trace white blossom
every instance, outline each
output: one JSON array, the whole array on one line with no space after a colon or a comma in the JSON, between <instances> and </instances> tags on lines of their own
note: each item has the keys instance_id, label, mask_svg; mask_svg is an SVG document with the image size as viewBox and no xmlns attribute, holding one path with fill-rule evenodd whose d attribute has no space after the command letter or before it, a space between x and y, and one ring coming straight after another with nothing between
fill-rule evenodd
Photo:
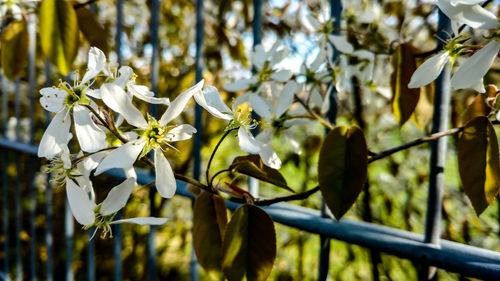
<instances>
[{"instance_id":1,"label":"white blossom","mask_svg":"<svg viewBox=\"0 0 500 281\"><path fill-rule=\"evenodd\" d=\"M103 232L100 237L105 238L108 236L112 237L111 224L131 223L143 225L160 225L166 223L167 218L143 217L117 220L113 220L117 212L125 206L132 192L135 185L135 178L127 178L124 182L112 188L105 199L100 204L96 204L94 198L90 199L87 191L83 189L70 179L66 180L66 192L71 211L76 220L87 229L91 227L95 227L94 235L101 228Z\"/></svg>"}]
</instances>

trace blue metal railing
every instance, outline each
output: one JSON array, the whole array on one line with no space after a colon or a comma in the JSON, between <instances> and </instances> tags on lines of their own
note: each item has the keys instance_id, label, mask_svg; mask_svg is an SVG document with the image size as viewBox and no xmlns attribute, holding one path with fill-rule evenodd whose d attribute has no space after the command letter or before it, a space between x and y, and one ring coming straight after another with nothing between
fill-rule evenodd
<instances>
[{"instance_id":1,"label":"blue metal railing","mask_svg":"<svg viewBox=\"0 0 500 281\"><path fill-rule=\"evenodd\" d=\"M321 236L323 243L319 254L320 258L318 280L324 280L328 277L329 258L330 252L326 242L331 238L336 239L418 262L424 265L434 266L469 276L486 279L494 279L500 277L500 253L444 240L440 240L440 218L442 183L435 183L436 188L430 186L426 231L424 235L369 223L344 219L337 223L326 216L324 212L283 203L264 208L276 222ZM29 19L29 29L30 39L28 77L29 119L29 142L25 143L20 141L21 118L20 87L21 83L18 78L15 82L14 115L17 121L14 140L5 139L9 109L9 95L6 85L7 81L0 74L0 83L2 87L2 136L0 140L2 179L2 203L3 265L0 271L0 280L6 280L8 272L18 280L26 277L23 271L21 232L22 228L21 189L21 172L17 174L14 180L14 189L9 188L11 181L6 168L11 154L20 153L32 163L27 167L29 179L33 179L37 149L34 132L36 73L35 65L36 55L36 35L35 14L30 14ZM45 192L45 235L46 257L45 276L37 278L44 280L54 280L52 189L47 177L47 186ZM36 205L36 191L31 181L28 186L29 210L29 265L26 269L30 280L37 280L36 233L35 225ZM152 59L151 86L153 91L157 92L159 58L158 33L160 0L153 0L152 5L152 17L151 22L153 54ZM202 80L203 34L203 0L196 0L196 52L195 61L196 81ZM73 218L66 204L64 233L66 250L65 267L65 280L73 280L72 262L73 244ZM195 178L200 178L202 114L201 108L197 106L195 112L195 126L198 132L194 140L195 162L193 173ZM115 280L122 280L122 231L120 225L114 225L114 237ZM118 63L122 65L123 0L118 0L116 5L117 13L116 40L115 44ZM148 261L148 280L155 280L156 248L154 243L155 228L151 227L148 237L147 257ZM11 254L9 250L11 241L9 219L9 200L14 190L15 235L13 236L15 247L14 269L11 273ZM261 41L262 31L261 14L262 4L261 0L255 0L253 30L255 45ZM88 280L95 280L96 269L94 251L94 240L87 244L87 272ZM331 0L331 10L336 26L340 27L341 0ZM436 88L442 88L441 93L449 92L448 86L449 70L446 70ZM138 170L138 183L146 184L153 180L153 176L148 172ZM185 183L178 182L178 194L193 199L192 194L188 192ZM193 253L191 272L191 280L197 280L198 276L196 258ZM52 85L50 64L46 63L45 68L46 86ZM153 190L150 194L151 216L156 214ZM441 113L439 124L446 124L447 110L436 110ZM112 170L107 174L121 179L125 176L118 171ZM227 202L227 206L233 210L239 207L239 203ZM424 279L431 278L432 268L426 270ZM441 15L440 22L440 31L446 23ZM16 170L21 171L21 161L16 161ZM450 100L444 99L439 104L448 104ZM45 113L46 121L50 121L50 115ZM440 131L445 130L442 126L434 129Z\"/></svg>"}]
</instances>

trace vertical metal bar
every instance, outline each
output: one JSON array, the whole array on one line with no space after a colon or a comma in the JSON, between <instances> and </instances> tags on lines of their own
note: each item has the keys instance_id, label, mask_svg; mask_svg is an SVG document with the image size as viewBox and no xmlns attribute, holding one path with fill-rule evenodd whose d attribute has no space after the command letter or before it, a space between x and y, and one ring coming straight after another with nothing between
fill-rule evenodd
<instances>
[{"instance_id":1,"label":"vertical metal bar","mask_svg":"<svg viewBox=\"0 0 500 281\"><path fill-rule=\"evenodd\" d=\"M3 270L8 278L9 270L9 223L8 200L7 202L8 195L7 172L7 154L5 149L2 149L2 161L3 165L2 174L2 196L3 196L2 200L3 204L2 205L3 227L4 239L3 248L5 257L4 259ZM8 92L6 88L5 82L5 78L2 73L0 76L0 81L2 89L2 136L6 138L7 130L8 106L8 101L9 97Z\"/></svg>"},{"instance_id":2,"label":"vertical metal bar","mask_svg":"<svg viewBox=\"0 0 500 281\"><path fill-rule=\"evenodd\" d=\"M254 12L253 25L253 47L257 46L257 45L261 44L262 34L262 0L254 0L253 5Z\"/></svg>"},{"instance_id":3,"label":"vertical metal bar","mask_svg":"<svg viewBox=\"0 0 500 281\"><path fill-rule=\"evenodd\" d=\"M53 247L52 224L52 186L50 182L50 174L48 174L47 177L45 195L45 201L46 223L46 233L45 238L47 250L47 263L46 267L47 273L47 281L53 281ZM47 60L45 63L45 75L46 79L45 86L50 88L51 84L51 65ZM47 127L50 122L50 113L47 111L45 111L45 117Z\"/></svg>"},{"instance_id":4,"label":"vertical metal bar","mask_svg":"<svg viewBox=\"0 0 500 281\"><path fill-rule=\"evenodd\" d=\"M65 203L65 228L66 250L66 258L65 275L66 281L73 281L74 279L73 273L72 270L72 247L74 228L74 224L73 217L70 210L69 203L66 198Z\"/></svg>"},{"instance_id":5,"label":"vertical metal bar","mask_svg":"<svg viewBox=\"0 0 500 281\"><path fill-rule=\"evenodd\" d=\"M123 21L123 0L117 0L116 9L117 14L116 35L115 41L116 45L116 49L118 64L121 65L122 63L122 54L121 49L122 41Z\"/></svg>"},{"instance_id":6,"label":"vertical metal bar","mask_svg":"<svg viewBox=\"0 0 500 281\"><path fill-rule=\"evenodd\" d=\"M114 254L115 264L114 271L115 281L122 281L122 257L121 253L122 247L122 229L121 224L116 224L112 226L115 237L114 244ZM118 63L121 67L122 63L122 52L121 47L122 43L123 19L123 0L118 0L116 6L117 15L116 36L115 40L117 57ZM116 220L120 219L121 215L121 210L116 215Z\"/></svg>"},{"instance_id":7,"label":"vertical metal bar","mask_svg":"<svg viewBox=\"0 0 500 281\"><path fill-rule=\"evenodd\" d=\"M28 92L30 105L29 103L29 143L34 145L34 137L35 133L34 126L35 93L36 81L35 73L36 55L36 14L29 14L28 19L29 47L28 54L28 76L29 88ZM36 280L36 240L35 221L36 199L36 190L34 184L34 165L35 161L29 161L28 166L28 177L30 182L29 186L30 206L30 276L29 280ZM29 156L31 160L35 160L33 156Z\"/></svg>"},{"instance_id":8,"label":"vertical metal bar","mask_svg":"<svg viewBox=\"0 0 500 281\"><path fill-rule=\"evenodd\" d=\"M195 69L195 76L196 82L202 81L203 61L203 43L204 39L203 4L203 0L196 0L196 40ZM194 161L193 166L193 178L196 180L200 180L201 170L201 153L202 145L201 141L202 137L202 125L203 127L202 116L203 112L201 106L196 103L195 106L195 127L198 132L194 135L193 152ZM198 280L199 272L196 255L194 251L194 247L192 245L192 249L190 265L190 280L194 281Z\"/></svg>"},{"instance_id":9,"label":"vertical metal bar","mask_svg":"<svg viewBox=\"0 0 500 281\"><path fill-rule=\"evenodd\" d=\"M158 34L159 18L160 0L153 0L151 8L151 21L152 51L151 88L153 92L157 94L158 87L157 89L159 66L159 57ZM156 249L155 244L156 230L156 226L151 225L148 235L148 244L147 248L148 264L148 280L153 281L156 277ZM157 212L155 204L156 190L150 188L149 192L150 206L150 215L154 217ZM153 117L157 117L157 105L151 105L151 113Z\"/></svg>"},{"instance_id":10,"label":"vertical metal bar","mask_svg":"<svg viewBox=\"0 0 500 281\"><path fill-rule=\"evenodd\" d=\"M53 281L53 252L52 221L52 187L50 181L50 174L47 174L46 182L45 199L46 226L46 231L45 238L47 250L47 262L46 266L47 274L47 281ZM46 79L45 84L46 88L51 86L51 65L47 60L45 63L45 75ZM50 122L50 113L47 111L45 111L45 118L47 127Z\"/></svg>"},{"instance_id":11,"label":"vertical metal bar","mask_svg":"<svg viewBox=\"0 0 500 281\"><path fill-rule=\"evenodd\" d=\"M441 226L441 213L444 182L444 167L446 160L447 138L441 138L431 142L430 172L425 231L424 242L437 246L440 244ZM448 130L450 101L450 68L448 64L440 74L435 83L434 108L432 126L432 133ZM449 34L451 34L450 19L439 10L438 37L445 40L449 38ZM432 280L437 276L435 267L424 266L421 276L421 280ZM437 42L438 46L442 46L442 42L438 38Z\"/></svg>"},{"instance_id":12,"label":"vertical metal bar","mask_svg":"<svg viewBox=\"0 0 500 281\"><path fill-rule=\"evenodd\" d=\"M254 0L253 5L254 12L253 25L253 48L260 44L261 44L262 34L262 0ZM248 178L248 189L249 193L258 198L259 188L259 181L254 178ZM252 118L256 120L258 119L258 115L253 111L252 114ZM256 135L258 133L258 129L252 130L252 134ZM252 72L255 73L255 68L256 67L252 66Z\"/></svg>"},{"instance_id":13,"label":"vertical metal bar","mask_svg":"<svg viewBox=\"0 0 500 281\"><path fill-rule=\"evenodd\" d=\"M154 93L158 94L157 89L159 70L159 54L158 37L159 15L160 4L160 0L153 0L151 8L151 38L152 50L151 73L151 88ZM151 113L153 117L157 118L157 105L152 103L151 108Z\"/></svg>"},{"instance_id":14,"label":"vertical metal bar","mask_svg":"<svg viewBox=\"0 0 500 281\"><path fill-rule=\"evenodd\" d=\"M148 280L150 281L154 281L156 276L156 262L155 247L155 243L154 239L156 235L156 227L150 225L150 230L148 234L148 241L147 248ZM150 206L150 215L155 217L156 211L155 200L156 190L151 188L149 192Z\"/></svg>"},{"instance_id":15,"label":"vertical metal bar","mask_svg":"<svg viewBox=\"0 0 500 281\"><path fill-rule=\"evenodd\" d=\"M16 159L16 169L17 173L15 183L15 212L16 216L15 220L16 238L15 242L16 248L16 279L21 280L23 279L22 263L21 242L21 190L21 163L20 159ZM14 111L16 120L15 133L15 137L18 142L20 139L20 78L16 78L15 82L14 105Z\"/></svg>"},{"instance_id":16,"label":"vertical metal bar","mask_svg":"<svg viewBox=\"0 0 500 281\"><path fill-rule=\"evenodd\" d=\"M327 280L328 276L329 269L330 253L330 239L324 236L320 236L320 250L319 257L318 280L320 281ZM332 24L334 29L333 34L338 34L339 32L342 8L342 4L340 0L330 0L330 16L333 20ZM327 118L332 124L336 124L337 114L337 91L334 86L330 95L330 107L327 113ZM322 201L321 213L322 217L330 217L327 207L324 201ZM332 61L335 62L339 54L335 47L332 45L333 54L332 55Z\"/></svg>"},{"instance_id":17,"label":"vertical metal bar","mask_svg":"<svg viewBox=\"0 0 500 281\"><path fill-rule=\"evenodd\" d=\"M90 239L88 243L87 247L88 255L87 253L88 265L88 280L90 281L94 281L95 279L95 262L94 258L95 254L95 244L94 239ZM92 227L88 229L87 233L89 237L90 238L91 238L95 230L95 227Z\"/></svg>"}]
</instances>

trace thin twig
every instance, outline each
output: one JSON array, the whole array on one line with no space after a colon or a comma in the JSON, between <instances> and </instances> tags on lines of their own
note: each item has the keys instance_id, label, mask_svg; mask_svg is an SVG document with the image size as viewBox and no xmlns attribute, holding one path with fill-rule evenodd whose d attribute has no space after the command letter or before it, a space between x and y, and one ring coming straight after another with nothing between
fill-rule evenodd
<instances>
[{"instance_id":1,"label":"thin twig","mask_svg":"<svg viewBox=\"0 0 500 281\"><path fill-rule=\"evenodd\" d=\"M229 169L224 169L222 170L221 170L215 173L212 177L209 182L209 186L211 187L213 186L213 182L216 177L221 174L226 172L230 172L233 170Z\"/></svg>"},{"instance_id":2,"label":"thin twig","mask_svg":"<svg viewBox=\"0 0 500 281\"><path fill-rule=\"evenodd\" d=\"M234 129L229 129L231 130L227 130L218 142L213 151L209 159L206 170L206 179L208 184L209 182L209 188L212 188L212 184L211 186L212 181L210 178L209 173L210 167L214 157L219 147L223 141Z\"/></svg>"},{"instance_id":3,"label":"thin twig","mask_svg":"<svg viewBox=\"0 0 500 281\"><path fill-rule=\"evenodd\" d=\"M319 122L330 130L333 130L335 126L315 112L301 99L299 97L295 96L295 100L299 102L306 110L306 111L319 121Z\"/></svg>"},{"instance_id":4,"label":"thin twig","mask_svg":"<svg viewBox=\"0 0 500 281\"><path fill-rule=\"evenodd\" d=\"M439 132L422 138L420 138L404 144L387 150L376 154L368 159L368 163L371 163L375 161L386 157L395 153L409 148L415 146L446 136L456 134L464 130L465 126L461 126L463 127L454 128L443 132Z\"/></svg>"},{"instance_id":5,"label":"thin twig","mask_svg":"<svg viewBox=\"0 0 500 281\"><path fill-rule=\"evenodd\" d=\"M288 196L274 198L272 199L259 200L257 199L254 200L254 204L258 206L267 206L281 202L284 202L296 200L306 199L313 194L319 191L320 190L319 186L317 186L307 191ZM245 203L245 200L233 197L229 200L231 201L239 203Z\"/></svg>"},{"instance_id":6,"label":"thin twig","mask_svg":"<svg viewBox=\"0 0 500 281\"><path fill-rule=\"evenodd\" d=\"M73 160L74 164L73 165L79 164L78 163L78 162L88 157L101 152L111 150L116 148L118 147L113 146L111 147L104 148L94 152L88 153L79 157L78 157Z\"/></svg>"}]
</instances>

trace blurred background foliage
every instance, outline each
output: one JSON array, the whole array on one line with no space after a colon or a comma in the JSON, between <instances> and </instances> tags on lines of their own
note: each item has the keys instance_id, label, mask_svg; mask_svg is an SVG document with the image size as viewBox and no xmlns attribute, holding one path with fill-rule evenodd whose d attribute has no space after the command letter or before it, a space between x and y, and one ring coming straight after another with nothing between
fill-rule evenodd
<instances>
[{"instance_id":1,"label":"blurred background foliage","mask_svg":"<svg viewBox=\"0 0 500 281\"><path fill-rule=\"evenodd\" d=\"M349 90L339 93L339 125L358 125L364 130L370 151L378 152L431 133L428 121L433 106L428 103L419 108L420 127L410 121L401 128L393 116L391 97L386 88L391 71L390 58L395 42L410 41L422 52L434 49L437 17L432 1L357 1L344 2L342 29L356 49L367 49L377 54L374 76L369 79L355 77ZM347 214L347 218L372 222L419 233L424 232L429 164L429 147L425 144L393 155L369 165L369 182L355 205ZM253 4L251 0L204 1L204 82L221 90L223 84L250 74ZM173 98L194 83L195 27L195 5L193 0L162 0L160 11L159 44L160 59L157 96ZM493 250L500 251L498 201L490 207L478 218L462 190L458 174L455 146L456 139L451 136L445 173L446 182L443 206L443 238ZM160 216L170 219L167 224L158 228L156 239L158 280L188 280L190 270L192 213L190 200L178 197L168 200L155 196ZM312 36L303 25L302 13L311 13L320 19L328 18L327 1L264 0L263 15L263 44L267 47L280 37L291 50L291 65L310 60L316 51ZM330 280L416 280L418 266L409 261L338 241L331 240ZM270 280L316 280L320 237L276 224L278 255ZM150 26L151 1L124 0L123 63L134 68L138 84L149 85L152 53ZM309 125L295 135L301 141L302 151L295 151L280 138L273 141L284 164L281 171L292 188L298 192L314 187L317 183L317 157L323 134L323 127ZM146 280L148 266L146 259L147 226L123 225L123 276L125 280ZM54 186L53 201L54 264L55 280L63 279L65 257L64 208L65 194L63 188ZM36 178L37 187L37 268L40 276L45 276L46 249L44 238L46 226L44 189L47 184L43 166ZM89 5L108 36L109 58L115 61L116 12L115 1L101 0ZM2 151L10 160L0 168L7 173L7 184L14 186L15 182L21 180L22 194L28 194L28 179L17 177L26 173L24 163L41 161L28 156ZM95 239L96 248L97 280L113 280L113 239ZM89 235L76 227L74 234L73 268L76 280L85 280L87 272L86 247ZM224 123L204 112L204 122L202 155L205 163L224 128ZM181 142L169 158L175 170L183 174L191 174L192 142ZM148 189L138 188L123 213L123 217L147 216L149 208ZM221 146L214 163L213 172L228 167L234 157L239 156L236 139L230 139ZM452 126L457 126L467 104L471 102L476 93L463 91L452 96ZM28 102L25 72L21 78L21 110L23 119L9 119L6 135L17 125L27 130ZM117 183L115 179L100 177L95 179L96 197L101 198ZM82 74L85 70L88 44L82 36L76 65ZM261 191L263 198L287 195L286 191L262 183ZM46 119L41 107L36 107L36 140L40 139ZM37 62L38 89L45 85L45 60L40 55ZM28 216L22 216L22 251L28 252ZM320 196L316 194L307 200L292 203L316 209L320 208ZM440 270L440 280L466 280L466 278ZM193 103L183 114L186 122L193 123ZM10 196L0 201L12 210L16 207ZM13 116L13 97L10 93L8 115ZM492 74L485 79L492 84L499 80L497 75ZM3 91L13 92L12 84L4 81ZM26 199L21 207L24 215L30 210ZM221 91L228 103L236 96ZM52 66L52 83L60 78ZM200 268L200 280L210 280ZM219 184L232 181L230 177L222 177ZM237 178L235 184L244 185L245 178ZM28 254L23 256L24 269L28 264ZM376 19L369 22L365 20L368 14ZM15 223L12 211L10 224ZM9 236L14 237L13 227Z\"/></svg>"}]
</instances>

